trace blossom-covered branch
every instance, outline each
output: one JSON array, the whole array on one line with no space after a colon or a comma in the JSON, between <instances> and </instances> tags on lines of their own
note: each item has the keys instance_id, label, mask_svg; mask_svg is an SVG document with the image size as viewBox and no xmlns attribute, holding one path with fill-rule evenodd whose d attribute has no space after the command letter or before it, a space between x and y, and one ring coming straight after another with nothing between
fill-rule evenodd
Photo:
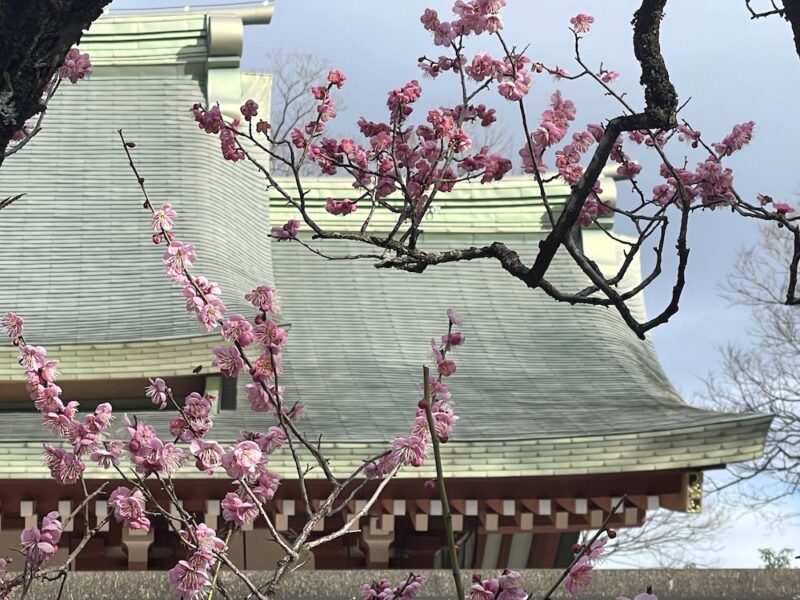
<instances>
[{"instance_id":1,"label":"blossom-covered branch","mask_svg":"<svg viewBox=\"0 0 800 600\"><path fill-rule=\"evenodd\" d=\"M376 267L421 272L435 265L490 258L498 261L503 269L532 289L539 289L560 302L614 307L639 338L677 313L689 258L688 233L691 212L726 207L747 217L773 221L792 232L800 249L800 231L788 206L780 202L757 205L740 197L733 186L733 174L723 160L749 143L755 130L753 122L739 124L721 141L706 145L698 131L678 122L679 102L660 49L660 22L664 18L666 0L643 0L633 19L633 45L646 102L638 109L613 88L621 73L606 67L592 68L581 54L580 41L590 33L596 19L582 12L569 20L579 72L571 75L563 67L548 67L508 42L501 13L506 0L472 0L453 4L454 20L443 20L435 10L426 9L420 21L447 55L420 58L419 67L428 77L456 76L461 104L429 110L423 123L414 125L411 119L421 100L422 87L416 79L388 92L388 119L382 123L360 119L357 126L366 141L325 136L337 113L335 94L347 81L339 70L331 70L326 81L309 89L317 109L310 120L283 137L260 115L257 103L249 98L241 107L241 119L226 120L218 106L194 105L192 112L201 130L219 136L224 159L253 162L279 198L295 209L298 217L272 227L271 235L278 240L295 241L325 259L372 259ZM425 216L438 209L441 195L472 179L483 184L502 179L511 170L512 162L484 147L474 147L466 126L492 127L497 112L482 100L494 91L500 100L517 104L526 141L519 153L524 170L535 179L550 226L530 264L507 242L500 239L485 245L433 251L421 243ZM593 79L603 93L617 100L621 113L602 124L592 123L566 138L577 117L577 107L556 88L535 129L527 114L534 83L540 73L550 73L559 80ZM343 174L352 179L354 192L350 198L327 198L325 212L351 222L347 227L330 226L312 212L302 177L311 163L324 175ZM639 320L627 304L664 273L665 240L675 237L677 262L670 299L650 320ZM616 273L606 274L574 239L577 229L595 226L625 248L624 260ZM614 206L604 199L599 179L605 167L616 162L618 176L629 182L636 202L632 208ZM561 290L546 276L558 252L568 257L586 276L589 285L579 290ZM643 167L629 155L632 145L659 155L661 182L648 195L638 181ZM688 142L703 158L694 170L673 165L668 144L675 139ZM654 268L639 282L629 286L624 279L638 255L654 240ZM316 247L320 240L349 241L375 247L379 252L341 255ZM496 38L500 51L498 58L486 52L467 55L467 42L478 35ZM570 194L558 213L548 196L546 183L558 178L570 186ZM612 214L629 222L638 235L631 241L609 231L603 218ZM790 258L793 277L786 302L795 303L800 251ZM291 173L291 185L277 179L270 162ZM556 174L548 174L546 160L553 153ZM374 214L384 213L382 229L375 227Z\"/></svg>"}]
</instances>

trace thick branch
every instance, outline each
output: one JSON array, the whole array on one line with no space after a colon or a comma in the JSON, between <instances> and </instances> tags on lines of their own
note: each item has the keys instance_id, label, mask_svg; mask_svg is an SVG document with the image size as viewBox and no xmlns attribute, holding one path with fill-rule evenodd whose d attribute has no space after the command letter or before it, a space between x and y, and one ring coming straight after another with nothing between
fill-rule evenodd
<instances>
[{"instance_id":1,"label":"thick branch","mask_svg":"<svg viewBox=\"0 0 800 600\"><path fill-rule=\"evenodd\" d=\"M646 108L642 113L617 117L609 122L594 154L581 179L573 189L555 226L549 235L539 243L540 251L524 281L531 287L537 287L547 271L560 246L571 232L585 203L608 160L618 136L623 132L650 129L670 129L677 125L678 98L661 54L659 38L661 21L666 0L644 0L633 20L634 32L633 36L634 52L642 70L640 81L645 89Z\"/></svg>"},{"instance_id":2,"label":"thick branch","mask_svg":"<svg viewBox=\"0 0 800 600\"><path fill-rule=\"evenodd\" d=\"M68 50L79 41L83 32L102 14L102 9L111 0L10 0L0 3L0 85L0 165L4 158L4 152L14 132L21 128L27 120L40 112L43 108L41 104L42 93L55 71L60 67Z\"/></svg>"},{"instance_id":3,"label":"thick branch","mask_svg":"<svg viewBox=\"0 0 800 600\"><path fill-rule=\"evenodd\" d=\"M793 32L796 51L800 58L800 3L795 0L785 0L783 4L783 10L782 14L790 24Z\"/></svg>"}]
</instances>

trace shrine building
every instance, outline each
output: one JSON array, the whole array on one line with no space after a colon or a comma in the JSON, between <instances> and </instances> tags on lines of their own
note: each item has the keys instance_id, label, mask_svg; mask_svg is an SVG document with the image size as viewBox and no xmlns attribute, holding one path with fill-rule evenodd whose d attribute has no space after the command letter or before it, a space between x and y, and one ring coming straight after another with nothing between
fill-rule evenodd
<instances>
[{"instance_id":1,"label":"shrine building","mask_svg":"<svg viewBox=\"0 0 800 600\"><path fill-rule=\"evenodd\" d=\"M267 36L273 5L235 10L103 16L84 37L80 49L90 53L95 72L78 86L63 85L47 112L42 132L0 169L0 197L26 194L0 213L0 313L13 310L25 318L27 339L61 361L63 401L79 400L83 411L109 400L117 417L134 412L165 435L171 412L156 410L143 395L148 378L163 377L180 398L193 391L215 394L218 408L209 437L224 445L234 443L242 431L274 426L272 415L251 412L243 389L248 377L225 378L211 364L211 347L221 344L218 333L206 334L186 311L181 291L162 272L162 247L152 243L140 192L122 151L117 129L136 142L135 157L154 203L170 202L177 211L180 240L195 244L199 271L220 285L229 313L251 313L242 295L261 283L272 282L278 289L290 337L284 359L287 402L301 401L308 407L299 428L320 443L335 475L349 473L411 427L420 393L421 366L429 359L429 339L442 335L449 306L463 314L466 343L456 354L458 370L450 382L459 419L452 440L441 447L463 567L479 569L551 567L567 563L579 532L599 527L620 497L626 499L610 520L614 527L638 527L655 508L694 513L701 510L703 472L761 456L769 416L713 412L686 405L665 376L651 342L638 340L612 309L558 303L522 285L491 260L436 266L419 275L376 269L371 261L326 261L295 243L270 241L269 228L297 215L265 188L263 177L249 164L224 162L217 138L200 132L189 111L193 103L218 103L231 118L245 98L254 97L265 115L270 104L270 76L243 72L240 65L245 27ZM421 469L403 468L355 532L319 548L304 568L433 568L447 565L441 503L425 483L434 475L432 460ZM83 499L81 485L61 486L51 479L42 459L42 443L56 442L29 401L15 347L0 346L0 557L18 545L20 532L54 509L66 515ZM529 178L512 176L491 184L465 183L440 198L439 210L423 223L422 246L442 249L502 240L531 260L548 227L537 188ZM77 570L170 569L183 551L162 519L144 536L111 522L76 561ZM222 527L220 501L232 487L221 472L209 477L188 465L177 474L176 490L183 507L214 528ZM269 463L285 479L267 509L289 539L305 523L293 461L284 447ZM231 538L232 558L246 569L271 569L280 555L261 520ZM307 178L313 212L321 223L346 229L352 221L323 212L326 197L347 198L353 189L344 178ZM577 232L585 252L611 274L622 263L622 247L596 226ZM577 267L559 256L548 277L563 290L579 290L587 284ZM334 531L369 498L375 482L366 485L341 512L319 524L314 535ZM62 556L80 541L85 523L79 515L62 539ZM324 498L328 486L317 469L308 474L311 502ZM554 181L547 189L556 211L563 205L570 188ZM90 526L109 514L106 498L89 503ZM89 464L85 476L91 492L108 474ZM329 254L356 253L357 245L338 243L318 246ZM615 200L616 181L602 177L605 200ZM630 288L640 280L638 263L621 285ZM387 231L391 224L375 215L374 230ZM646 310L641 299L632 309L640 318Z\"/></svg>"}]
</instances>

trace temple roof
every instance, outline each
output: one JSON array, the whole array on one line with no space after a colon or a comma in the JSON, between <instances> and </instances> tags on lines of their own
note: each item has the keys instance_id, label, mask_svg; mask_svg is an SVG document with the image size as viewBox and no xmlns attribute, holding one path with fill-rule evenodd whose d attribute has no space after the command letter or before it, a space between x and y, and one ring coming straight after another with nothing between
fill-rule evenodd
<instances>
[{"instance_id":1,"label":"temple roof","mask_svg":"<svg viewBox=\"0 0 800 600\"><path fill-rule=\"evenodd\" d=\"M454 354L459 367L451 382L459 420L453 440L443 447L450 476L559 475L710 467L760 456L770 417L710 412L685 405L667 380L650 341L638 340L611 309L562 305L518 282L491 260L436 266L422 274L382 271L365 261L327 261L292 243L268 241L269 225L296 216L273 193L271 210L262 179L249 165L223 162L217 140L198 131L187 110L196 101L222 99L228 110L249 95L268 107L269 77L240 74L235 38L214 55L208 42L215 18L150 19L140 26L125 18L100 20L86 39L86 47L99 57L97 75L75 87L64 86L49 109L43 132L22 152L6 161L0 174L0 195L27 194L0 214L0 313L10 309L25 316L30 343L49 346L50 355L63 361L62 387L90 381L100 389L113 379L187 375L197 363L212 375L210 347L220 342L216 334L206 336L186 309L179 289L160 273L163 247L151 243L141 197L115 132L122 127L136 144L135 155L155 204L170 201L179 213L177 238L197 246L198 271L220 284L229 312L250 312L242 295L260 283L274 281L282 297L283 319L291 325L283 378L288 402L301 401L309 406L301 429L321 439L337 472L349 471L411 427L420 391L421 367L428 357L430 339L444 333L447 307L462 312L467 344ZM425 221L421 244L434 250L503 239L530 262L547 225L536 186L525 177L511 177L493 185L463 184L440 200L441 210ZM47 476L39 458L42 441L50 440L35 412L0 412L0 478ZM269 416L249 412L242 377L237 408L218 413L211 436L221 442L235 441L241 428L262 429L274 424ZM582 247L605 269L613 269L621 261L621 248L597 229L581 232ZM320 208L328 196L344 197L352 192L346 180L307 179L312 212L334 223ZM571 263L558 257L548 277L564 290L580 290L587 282ZM0 385L23 385L14 347L0 347ZM556 211L570 189L555 182L547 187ZM145 412L142 417L166 432L166 413ZM293 471L288 455L278 456L271 465L287 475ZM320 245L333 255L358 251L355 245ZM404 471L403 477L430 477L428 468ZM639 278L637 263L621 287L633 286ZM606 199L615 198L612 179L602 180ZM221 16L229 34L241 17ZM641 298L631 305L637 316L645 313ZM147 56L163 42L163 52ZM90 467L90 478L103 475ZM166 31L190 33L161 36Z\"/></svg>"}]
</instances>

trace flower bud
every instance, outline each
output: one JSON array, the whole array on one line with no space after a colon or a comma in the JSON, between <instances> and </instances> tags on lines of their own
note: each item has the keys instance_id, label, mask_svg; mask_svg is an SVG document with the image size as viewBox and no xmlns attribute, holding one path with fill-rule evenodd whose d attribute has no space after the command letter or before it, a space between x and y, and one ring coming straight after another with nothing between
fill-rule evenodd
<instances>
[{"instance_id":1,"label":"flower bud","mask_svg":"<svg viewBox=\"0 0 800 600\"><path fill-rule=\"evenodd\" d=\"M162 239L160 234L153 234L152 236L152 240L154 244L160 244Z\"/></svg>"},{"instance_id":2,"label":"flower bud","mask_svg":"<svg viewBox=\"0 0 800 600\"><path fill-rule=\"evenodd\" d=\"M614 539L616 538L618 534L616 530L609 527L606 531L607 535L609 539Z\"/></svg>"}]
</instances>

